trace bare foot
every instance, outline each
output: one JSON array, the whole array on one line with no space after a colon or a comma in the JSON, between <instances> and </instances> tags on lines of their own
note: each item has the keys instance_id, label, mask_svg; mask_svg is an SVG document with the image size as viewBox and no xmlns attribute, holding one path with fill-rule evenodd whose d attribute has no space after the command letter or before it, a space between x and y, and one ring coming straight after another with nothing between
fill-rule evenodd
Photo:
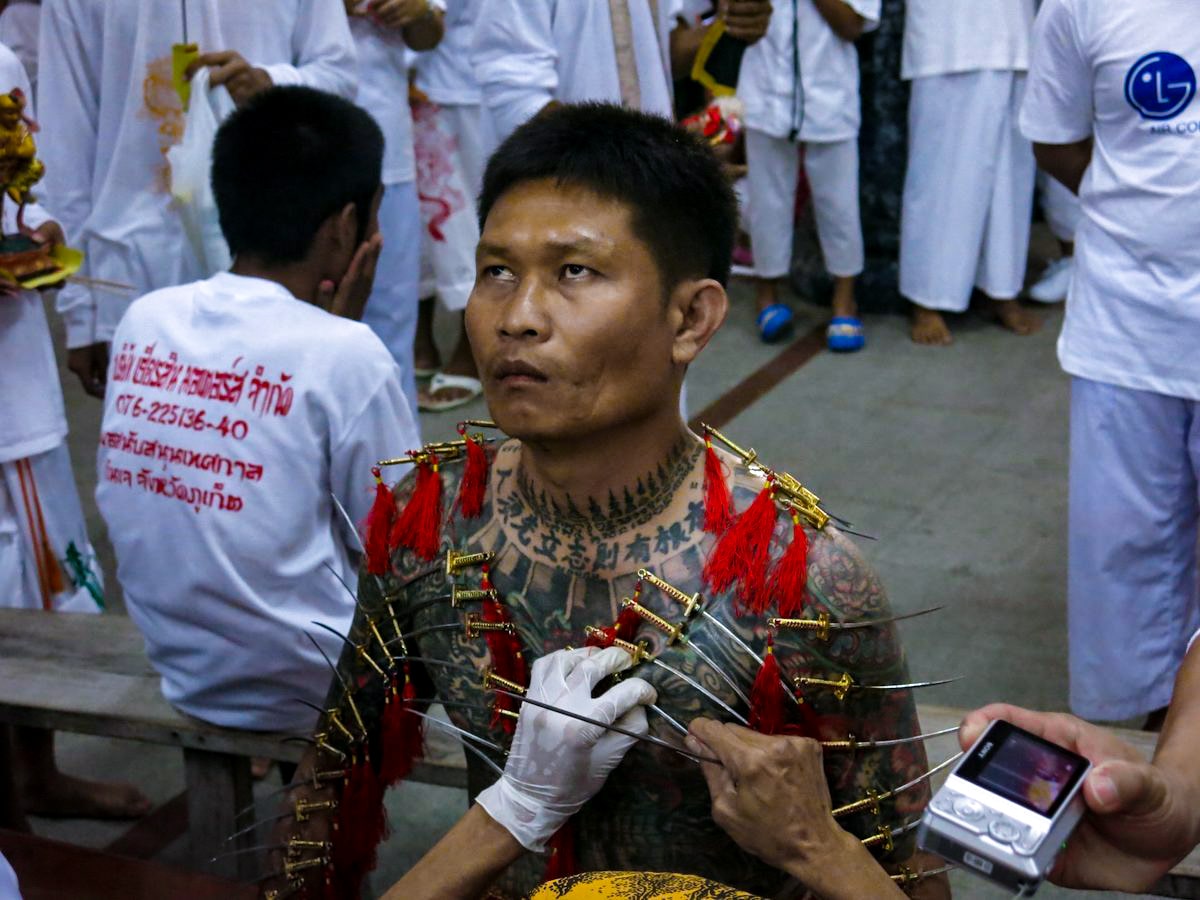
<instances>
[{"instance_id":1,"label":"bare foot","mask_svg":"<svg viewBox=\"0 0 1200 900\"><path fill-rule=\"evenodd\" d=\"M39 787L27 787L24 793L24 807L28 814L54 818L130 819L146 815L152 808L152 802L133 785L123 783L91 781L57 773L50 782Z\"/></svg>"},{"instance_id":2,"label":"bare foot","mask_svg":"<svg viewBox=\"0 0 1200 900\"><path fill-rule=\"evenodd\" d=\"M991 318L1003 327L1020 336L1026 336L1034 334L1041 330L1044 321L1037 315L1024 307L1017 300L1006 300L1002 301L989 298L985 298L982 309L985 315Z\"/></svg>"},{"instance_id":3,"label":"bare foot","mask_svg":"<svg viewBox=\"0 0 1200 900\"><path fill-rule=\"evenodd\" d=\"M264 778L268 775L273 764L271 759L264 757L251 757L251 775L256 780L260 780Z\"/></svg>"},{"instance_id":4,"label":"bare foot","mask_svg":"<svg viewBox=\"0 0 1200 900\"><path fill-rule=\"evenodd\" d=\"M911 339L918 344L930 346L949 346L953 340L951 333L943 317L940 312L922 307L916 304L912 304L912 314Z\"/></svg>"}]
</instances>

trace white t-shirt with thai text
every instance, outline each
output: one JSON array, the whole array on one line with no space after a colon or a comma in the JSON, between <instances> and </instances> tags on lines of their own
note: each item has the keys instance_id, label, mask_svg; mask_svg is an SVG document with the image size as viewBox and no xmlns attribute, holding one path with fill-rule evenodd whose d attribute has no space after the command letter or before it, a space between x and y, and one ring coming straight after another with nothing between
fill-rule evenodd
<instances>
[{"instance_id":1,"label":"white t-shirt with thai text","mask_svg":"<svg viewBox=\"0 0 1200 900\"><path fill-rule=\"evenodd\" d=\"M1020 125L1025 136L1038 143L1069 144L1091 137L1095 146L1079 192L1082 216L1075 238L1075 268L1058 348L1060 363L1069 374L1122 387L1200 401L1200 100L1196 99L1200 65L1200 7L1180 0L1046 0L1039 14Z\"/></svg>"},{"instance_id":2,"label":"white t-shirt with thai text","mask_svg":"<svg viewBox=\"0 0 1200 900\"><path fill-rule=\"evenodd\" d=\"M135 301L115 332L99 450L96 498L114 546L128 611L141 630L167 699L184 712L220 725L257 730L307 730L316 715L293 697L321 704L331 679L328 667L305 633L312 634L332 660L343 650L337 637L310 624L317 619L345 635L353 618L354 600L329 568L353 585L356 577L350 551L357 545L330 498L335 495L357 523L364 519L374 496L373 463L418 445L418 430L402 390L400 369L371 329L298 300L276 282L223 273L205 281L161 290Z\"/></svg>"},{"instance_id":3,"label":"white t-shirt with thai text","mask_svg":"<svg viewBox=\"0 0 1200 900\"><path fill-rule=\"evenodd\" d=\"M901 71L902 79L985 70L1007 70L1022 71L1028 68L1030 37L1035 12L1033 0L907 0Z\"/></svg>"}]
</instances>

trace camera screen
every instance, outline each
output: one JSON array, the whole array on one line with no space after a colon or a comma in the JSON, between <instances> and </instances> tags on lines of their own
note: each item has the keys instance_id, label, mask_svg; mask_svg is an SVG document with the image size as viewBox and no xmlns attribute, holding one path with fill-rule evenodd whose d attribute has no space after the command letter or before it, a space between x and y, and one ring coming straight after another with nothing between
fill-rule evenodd
<instances>
[{"instance_id":1,"label":"camera screen","mask_svg":"<svg viewBox=\"0 0 1200 900\"><path fill-rule=\"evenodd\" d=\"M979 769L973 781L997 794L1045 816L1050 816L1062 798L1076 782L1086 766L1086 760L1017 730L1012 730Z\"/></svg>"}]
</instances>

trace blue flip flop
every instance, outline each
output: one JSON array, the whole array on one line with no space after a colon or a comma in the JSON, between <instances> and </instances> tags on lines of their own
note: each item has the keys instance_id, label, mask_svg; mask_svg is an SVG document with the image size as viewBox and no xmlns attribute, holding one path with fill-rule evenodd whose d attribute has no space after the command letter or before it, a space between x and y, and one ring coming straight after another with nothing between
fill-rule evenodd
<instances>
[{"instance_id":1,"label":"blue flip flop","mask_svg":"<svg viewBox=\"0 0 1200 900\"><path fill-rule=\"evenodd\" d=\"M793 323L793 313L787 305L780 303L776 303L765 308L758 315L756 320L762 341L766 343L773 343L786 336Z\"/></svg>"},{"instance_id":2,"label":"blue flip flop","mask_svg":"<svg viewBox=\"0 0 1200 900\"><path fill-rule=\"evenodd\" d=\"M832 319L827 329L827 345L830 350L836 352L855 352L861 350L865 345L865 336L862 322L858 317L839 316Z\"/></svg>"}]
</instances>

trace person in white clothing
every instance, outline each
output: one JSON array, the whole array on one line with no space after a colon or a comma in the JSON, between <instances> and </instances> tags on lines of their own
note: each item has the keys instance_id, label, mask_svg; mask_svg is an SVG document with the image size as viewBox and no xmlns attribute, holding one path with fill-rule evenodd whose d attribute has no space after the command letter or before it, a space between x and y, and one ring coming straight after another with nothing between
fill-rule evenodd
<instances>
[{"instance_id":1,"label":"person in white clothing","mask_svg":"<svg viewBox=\"0 0 1200 900\"><path fill-rule=\"evenodd\" d=\"M0 7L0 42L13 51L22 65L28 77L32 89L31 98L35 96L38 84L38 49L40 18L41 11L40 0L7 0Z\"/></svg>"},{"instance_id":2,"label":"person in white clothing","mask_svg":"<svg viewBox=\"0 0 1200 900\"><path fill-rule=\"evenodd\" d=\"M203 51L194 65L211 67L210 85L225 85L237 104L272 84L304 84L354 98L357 84L356 59L342 0L190 0L185 4L146 0L45 0L42 10L39 95L46 175L43 185L46 202L60 217L70 242L87 253L86 275L134 287L136 294L200 278L199 264L188 247L180 214L170 195L166 152L182 138L183 105L172 81L172 45L187 38ZM99 396L104 387L109 343L117 322L129 303L129 294L73 283L60 292L57 305L65 320L70 365L89 393Z\"/></svg>"},{"instance_id":3,"label":"person in white clothing","mask_svg":"<svg viewBox=\"0 0 1200 900\"><path fill-rule=\"evenodd\" d=\"M907 3L901 78L912 81L909 114L909 154L902 202L899 292L912 303L912 339L924 345L947 345L953 339L942 313L966 311L975 287L984 294L985 312L1011 331L1024 336L1040 329L1041 320L1015 302L1023 287L1027 259L1035 173L1032 149L1017 127L1017 115L1023 95L1034 11L1033 0L911 0Z\"/></svg>"},{"instance_id":4,"label":"person in white clothing","mask_svg":"<svg viewBox=\"0 0 1200 900\"><path fill-rule=\"evenodd\" d=\"M0 900L21 900L21 895L16 874L6 859L0 853Z\"/></svg>"},{"instance_id":5,"label":"person in white clothing","mask_svg":"<svg viewBox=\"0 0 1200 900\"><path fill-rule=\"evenodd\" d=\"M365 0L349 9L350 27L358 50L360 79L357 102L378 121L386 136L383 170L384 193L379 212L380 230L384 240L373 290L362 319L381 339L405 373L405 394L414 409L417 402L417 387L414 374L413 349L417 321L420 211L415 176L412 117L405 99L408 91L407 50L428 50L442 40L444 5L442 0L394 0L387 4Z\"/></svg>"},{"instance_id":6,"label":"person in white clothing","mask_svg":"<svg viewBox=\"0 0 1200 900\"><path fill-rule=\"evenodd\" d=\"M1021 129L1034 142L1039 165L1080 196L1082 215L1076 234L1075 267L1057 352L1063 369L1072 377L1069 512L1068 622L1071 707L1082 717L1113 720L1149 714L1148 726L1159 724L1189 638L1200 625L1197 579L1198 483L1200 476L1200 211L1200 102L1196 100L1200 39L1192 6L1173 0L1046 0L1039 15Z\"/></svg>"},{"instance_id":7,"label":"person in white clothing","mask_svg":"<svg viewBox=\"0 0 1200 900\"><path fill-rule=\"evenodd\" d=\"M707 27L690 27L682 16L696 5L686 0L481 0L471 57L486 107L492 117L498 142L552 101L567 103L593 100L618 103L673 119L673 78L688 74ZM729 34L752 43L762 37L770 21L770 0L723 0L720 6Z\"/></svg>"},{"instance_id":8,"label":"person in white clothing","mask_svg":"<svg viewBox=\"0 0 1200 900\"><path fill-rule=\"evenodd\" d=\"M315 619L344 634L354 612L354 597L340 580L353 581L357 541L338 504L355 523L365 518L373 496L372 465L399 448L420 444L416 425L402 389L402 372L378 338L356 319L368 297L381 242L377 227L384 139L370 115L337 96L296 85L264 91L225 121L214 143L213 184L224 235L235 258L232 270L200 282L156 291L134 302L116 329L98 458L97 502L110 531L129 612L141 630L167 699L184 712L221 726L305 732L317 714L295 698L321 704L329 669L315 643L333 659L341 652L337 635L311 625Z\"/></svg>"},{"instance_id":9,"label":"person in white clothing","mask_svg":"<svg viewBox=\"0 0 1200 900\"><path fill-rule=\"evenodd\" d=\"M475 279L475 248L480 236L474 201L481 189L483 169L493 141L481 104L481 93L469 59L481 0L448 0L445 38L436 49L417 55L413 113L417 125L414 136L418 162L418 185L422 200L420 304L415 349L416 367L431 380L419 393L419 408L439 412L462 405L482 394L482 387L461 319ZM454 316L458 338L450 356L444 364L433 334L435 297Z\"/></svg>"},{"instance_id":10,"label":"person in white clothing","mask_svg":"<svg viewBox=\"0 0 1200 900\"><path fill-rule=\"evenodd\" d=\"M0 279L0 357L3 361L0 393L0 606L60 612L100 612L104 604L103 581L87 531L66 444L67 424L52 341L41 295ZM44 729L0 726L0 755L7 759L10 740L14 762L0 766L0 827L28 829L24 814L132 817L148 811L148 801L131 786L88 781L60 773L55 762L53 732ZM62 243L62 229L38 203L31 203L25 210L25 222L38 242ZM29 96L30 87L23 68L12 50L0 43L0 91L19 89ZM5 203L2 232L17 232L15 203ZM32 104L25 113L36 116Z\"/></svg>"},{"instance_id":11,"label":"person in white clothing","mask_svg":"<svg viewBox=\"0 0 1200 900\"><path fill-rule=\"evenodd\" d=\"M858 58L852 41L879 24L880 0L801 0L776 7L766 37L747 50L737 90L743 101L750 201L748 221L755 262L759 332L765 341L777 340L787 332L793 314L778 298L778 281L790 271L796 191L799 182L800 158L797 143L802 143L821 247L827 270L834 279L833 316L827 339L832 350L854 351L863 347L863 336L854 295L854 282L865 262L859 204L857 139L861 121Z\"/></svg>"}]
</instances>

